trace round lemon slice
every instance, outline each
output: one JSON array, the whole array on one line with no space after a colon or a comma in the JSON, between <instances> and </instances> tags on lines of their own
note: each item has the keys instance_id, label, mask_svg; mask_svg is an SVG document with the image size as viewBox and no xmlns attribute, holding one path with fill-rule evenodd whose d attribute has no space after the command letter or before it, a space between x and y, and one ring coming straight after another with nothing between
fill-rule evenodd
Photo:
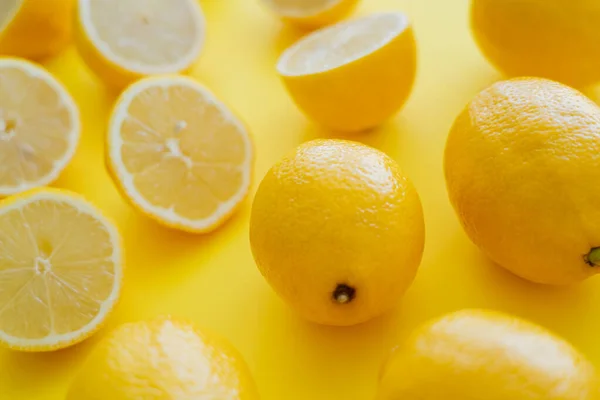
<instances>
[{"instance_id":1,"label":"round lemon slice","mask_svg":"<svg viewBox=\"0 0 600 400\"><path fill-rule=\"evenodd\" d=\"M119 297L122 279L120 238L116 228L94 207L77 195L54 189L37 189L3 200L0 205L0 343L13 349L25 351L48 351L66 347L84 340L99 328L113 308Z\"/></svg>"},{"instance_id":2,"label":"round lemon slice","mask_svg":"<svg viewBox=\"0 0 600 400\"><path fill-rule=\"evenodd\" d=\"M64 87L52 76L41 67L24 60L0 57L0 196L7 196L33 188L49 184L57 178L73 157L80 137L80 123L79 112L73 100Z\"/></svg>"},{"instance_id":3,"label":"round lemon slice","mask_svg":"<svg viewBox=\"0 0 600 400\"><path fill-rule=\"evenodd\" d=\"M132 85L122 94L114 109L109 126L107 152L108 166L117 185L132 204L146 214L163 224L188 231L201 233L211 231L231 215L246 196L251 182L253 159L253 150L250 136L245 127L230 110L203 86L191 78L180 76L149 77Z\"/></svg>"},{"instance_id":4,"label":"round lemon slice","mask_svg":"<svg viewBox=\"0 0 600 400\"><path fill-rule=\"evenodd\" d=\"M294 24L306 27L318 27L330 24L340 20L354 9L359 0L263 0L278 16L287 21Z\"/></svg>"},{"instance_id":5,"label":"round lemon slice","mask_svg":"<svg viewBox=\"0 0 600 400\"><path fill-rule=\"evenodd\" d=\"M317 31L301 39L284 52L277 65L277 69L293 99L308 116L326 127L338 131L355 132L375 127L389 118L400 109L409 96L415 79L416 69L416 45L412 27L407 17L401 12L377 13L360 19L340 23Z\"/></svg>"},{"instance_id":6,"label":"round lemon slice","mask_svg":"<svg viewBox=\"0 0 600 400\"><path fill-rule=\"evenodd\" d=\"M84 60L105 82L117 87L122 87L136 80L149 75L184 72L189 69L199 56L204 42L205 32L205 23L202 11L197 0L169 0L159 1L137 0L79 0L77 16L76 42Z\"/></svg>"}]
</instances>

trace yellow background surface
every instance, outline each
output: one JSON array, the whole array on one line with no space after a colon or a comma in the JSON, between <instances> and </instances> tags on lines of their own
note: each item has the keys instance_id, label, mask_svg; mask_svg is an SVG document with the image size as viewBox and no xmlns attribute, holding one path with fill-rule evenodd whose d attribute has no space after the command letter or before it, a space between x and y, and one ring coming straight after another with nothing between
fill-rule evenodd
<instances>
[{"instance_id":1,"label":"yellow background surface","mask_svg":"<svg viewBox=\"0 0 600 400\"><path fill-rule=\"evenodd\" d=\"M379 367L389 349L422 321L446 312L467 307L483 307L507 311L540 323L567 338L593 360L600 364L600 281L594 279L573 288L555 289L528 284L491 264L468 240L462 231L447 199L442 168L444 140L454 119L471 97L501 76L481 57L468 31L468 0L364 0L357 14L383 10L405 10L413 20L419 47L419 69L415 89L404 110L384 127L355 138L384 151L397 160L414 182L423 201L427 231L424 259L414 285L393 313L354 328L333 328L314 325L300 319L278 299L259 274L249 249L248 224L252 194L235 217L211 235L195 236L165 229L135 212L118 195L103 165L103 141L107 117L115 96L85 68L72 47L44 64L64 82L81 107L84 130L78 154L56 185L78 191L115 218L124 237L126 256L126 279L123 298L107 329L125 322L166 314L185 317L228 338L245 356L264 400L361 400L374 398ZM208 38L205 50L193 74L226 101L245 119L253 131L257 152L254 189L269 167L280 157L305 140L332 135L309 122L292 103L275 73L275 64L280 52L301 35L285 27L255 0L201 0L208 22ZM69 381L86 355L107 330L73 348L49 354L24 354L0 350L0 399L63 400Z\"/></svg>"}]
</instances>

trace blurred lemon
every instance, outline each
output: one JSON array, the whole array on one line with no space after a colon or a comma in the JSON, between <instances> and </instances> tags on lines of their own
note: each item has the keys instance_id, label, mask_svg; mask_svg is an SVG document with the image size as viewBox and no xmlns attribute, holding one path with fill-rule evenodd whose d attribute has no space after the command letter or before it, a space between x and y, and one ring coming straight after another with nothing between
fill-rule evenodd
<instances>
[{"instance_id":1,"label":"blurred lemon","mask_svg":"<svg viewBox=\"0 0 600 400\"><path fill-rule=\"evenodd\" d=\"M115 105L110 121L107 145L107 159L110 172L119 189L135 208L165 225L191 232L203 233L215 229L235 211L246 197L251 183L254 151L250 134L242 122L219 100L203 86L191 78L180 76L148 77L135 83L125 90Z\"/></svg>"},{"instance_id":2,"label":"blurred lemon","mask_svg":"<svg viewBox=\"0 0 600 400\"><path fill-rule=\"evenodd\" d=\"M596 0L471 0L471 17L473 33L478 44L489 60L505 73L511 76L541 76L577 86L583 86L600 81L600 16L600 3Z\"/></svg>"},{"instance_id":3,"label":"blurred lemon","mask_svg":"<svg viewBox=\"0 0 600 400\"><path fill-rule=\"evenodd\" d=\"M103 80L114 87L121 88L136 80L149 75L186 72L199 57L204 42L205 28L203 13L197 0L178 0L158 1L136 0L78 0L78 10L76 18L76 42L83 60Z\"/></svg>"},{"instance_id":4,"label":"blurred lemon","mask_svg":"<svg viewBox=\"0 0 600 400\"><path fill-rule=\"evenodd\" d=\"M2 287L0 294L0 343L12 349L27 351L46 351L60 349L80 342L99 329L113 309L120 295L122 275L121 239L115 227L94 207L75 193L53 189L41 189L10 197L0 203L0 280Z\"/></svg>"},{"instance_id":5,"label":"blurred lemon","mask_svg":"<svg viewBox=\"0 0 600 400\"><path fill-rule=\"evenodd\" d=\"M406 16L400 12L376 14L331 26L315 32L303 38L284 52L278 62L277 69L293 99L308 116L326 127L337 131L356 132L372 128L380 124L397 112L408 98L414 82L416 67L416 46L412 28Z\"/></svg>"},{"instance_id":6,"label":"blurred lemon","mask_svg":"<svg viewBox=\"0 0 600 400\"><path fill-rule=\"evenodd\" d=\"M258 394L247 367L239 353L228 343L219 338L199 330L189 323L168 318L160 318L155 320L125 324L116 329L101 341L92 352L76 376L65 400L130 400L134 399L155 400L192 400L207 399L230 400L258 400Z\"/></svg>"},{"instance_id":7,"label":"blurred lemon","mask_svg":"<svg viewBox=\"0 0 600 400\"><path fill-rule=\"evenodd\" d=\"M521 277L540 283L559 285L574 283L598 273L600 262L600 191L594 183L600 181L600 108L590 100L575 90L553 81L534 78L520 78L496 83L478 94L458 117L447 139L445 155L445 173L450 199L469 237L494 261Z\"/></svg>"},{"instance_id":8,"label":"blurred lemon","mask_svg":"<svg viewBox=\"0 0 600 400\"><path fill-rule=\"evenodd\" d=\"M276 14L286 21L302 27L319 27L339 21L354 9L360 0L263 0Z\"/></svg>"},{"instance_id":9,"label":"blurred lemon","mask_svg":"<svg viewBox=\"0 0 600 400\"><path fill-rule=\"evenodd\" d=\"M412 184L393 160L380 151L358 143L338 140L315 140L300 146L295 152L272 167L259 186L252 209L250 224L250 240L253 253L259 269L273 287L292 307L309 320L328 325L352 325L366 321L394 307L411 283L421 260L424 243L424 223L420 199Z\"/></svg>"},{"instance_id":10,"label":"blurred lemon","mask_svg":"<svg viewBox=\"0 0 600 400\"><path fill-rule=\"evenodd\" d=\"M65 47L71 39L72 25L72 17L75 0L1 0L0 5L0 54L36 59L54 55Z\"/></svg>"},{"instance_id":11,"label":"blurred lemon","mask_svg":"<svg viewBox=\"0 0 600 400\"><path fill-rule=\"evenodd\" d=\"M514 400L595 400L599 398L597 373L588 360L568 343L540 327L508 315L482 310L464 310L435 319L415 331L408 340L397 348L385 364L380 376L380 382L377 400L436 400L459 399Z\"/></svg>"}]
</instances>

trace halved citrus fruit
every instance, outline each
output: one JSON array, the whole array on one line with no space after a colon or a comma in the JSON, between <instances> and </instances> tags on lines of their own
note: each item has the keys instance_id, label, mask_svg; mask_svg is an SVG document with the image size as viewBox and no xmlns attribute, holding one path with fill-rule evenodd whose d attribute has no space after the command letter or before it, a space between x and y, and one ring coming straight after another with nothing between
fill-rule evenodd
<instances>
[{"instance_id":1,"label":"halved citrus fruit","mask_svg":"<svg viewBox=\"0 0 600 400\"><path fill-rule=\"evenodd\" d=\"M0 204L0 302L0 343L13 349L25 351L48 351L66 347L80 342L95 332L105 320L119 298L122 276L120 239L116 228L94 207L77 195L54 189L37 189L32 191L3 200Z\"/></svg>"},{"instance_id":2,"label":"halved citrus fruit","mask_svg":"<svg viewBox=\"0 0 600 400\"><path fill-rule=\"evenodd\" d=\"M1 0L0 5L0 54L37 59L53 55L64 48L70 42L72 30L72 16L75 0Z\"/></svg>"},{"instance_id":3,"label":"halved citrus fruit","mask_svg":"<svg viewBox=\"0 0 600 400\"><path fill-rule=\"evenodd\" d=\"M207 232L215 228L233 213L246 196L251 182L253 159L253 147L249 133L241 121L206 88L191 78L180 76L163 76L143 79L129 87L121 96L114 109L109 126L107 152L108 166L117 185L126 197L135 207L163 224L191 232Z\"/></svg>"},{"instance_id":4,"label":"halved citrus fruit","mask_svg":"<svg viewBox=\"0 0 600 400\"><path fill-rule=\"evenodd\" d=\"M286 21L305 27L318 27L330 24L340 20L354 9L359 0L263 0L276 14Z\"/></svg>"},{"instance_id":5,"label":"halved citrus fruit","mask_svg":"<svg viewBox=\"0 0 600 400\"><path fill-rule=\"evenodd\" d=\"M397 112L405 102L410 94L415 79L416 67L416 45L412 27L407 17L399 11L375 14L354 20L340 23L317 31L301 39L284 52L277 65L278 71L291 95L300 108L310 117L326 127L337 131L356 132L377 126Z\"/></svg>"},{"instance_id":6,"label":"halved citrus fruit","mask_svg":"<svg viewBox=\"0 0 600 400\"><path fill-rule=\"evenodd\" d=\"M79 140L80 132L79 112L73 100L64 87L49 73L40 67L27 61L13 58L0 58L0 196L7 196L33 188L49 184L57 178L73 157Z\"/></svg>"},{"instance_id":7,"label":"halved citrus fruit","mask_svg":"<svg viewBox=\"0 0 600 400\"><path fill-rule=\"evenodd\" d=\"M189 69L199 56L204 42L205 32L205 23L202 11L197 0L178 0L158 1L136 0L79 0L77 16L76 42L83 58L90 68L106 82L119 88L148 75L183 72Z\"/></svg>"}]
</instances>

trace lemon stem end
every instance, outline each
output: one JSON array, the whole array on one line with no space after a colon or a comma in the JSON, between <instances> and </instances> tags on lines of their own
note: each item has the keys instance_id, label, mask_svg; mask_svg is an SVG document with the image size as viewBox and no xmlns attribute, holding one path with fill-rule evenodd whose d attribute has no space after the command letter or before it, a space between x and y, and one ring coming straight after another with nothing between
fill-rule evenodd
<instances>
[{"instance_id":1,"label":"lemon stem end","mask_svg":"<svg viewBox=\"0 0 600 400\"><path fill-rule=\"evenodd\" d=\"M594 247L585 257L586 261L590 266L595 267L600 266L600 247Z\"/></svg>"},{"instance_id":2,"label":"lemon stem end","mask_svg":"<svg viewBox=\"0 0 600 400\"><path fill-rule=\"evenodd\" d=\"M334 301L339 304L346 304L351 302L355 298L356 290L353 288L345 284L338 284L335 289L332 296Z\"/></svg>"}]
</instances>

